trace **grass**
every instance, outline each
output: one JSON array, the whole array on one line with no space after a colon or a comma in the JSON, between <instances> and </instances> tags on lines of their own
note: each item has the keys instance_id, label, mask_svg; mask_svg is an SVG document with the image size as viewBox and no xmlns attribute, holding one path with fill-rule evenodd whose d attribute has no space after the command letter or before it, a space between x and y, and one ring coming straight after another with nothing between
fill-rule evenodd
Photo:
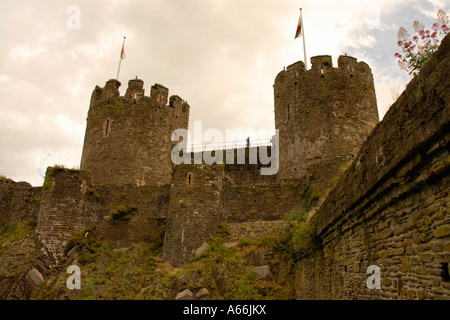
<instances>
[{"instance_id":1,"label":"grass","mask_svg":"<svg viewBox=\"0 0 450 320\"><path fill-rule=\"evenodd\" d=\"M62 165L54 165L53 167L49 167L46 173L45 180L44 178L43 188L44 190L48 190L52 188L54 176L60 172L64 171L66 168Z\"/></svg>"},{"instance_id":2,"label":"grass","mask_svg":"<svg viewBox=\"0 0 450 320\"><path fill-rule=\"evenodd\" d=\"M180 276L184 276L191 291L197 292L202 288L207 288L211 295L210 298L231 300L238 299L250 300L255 299L291 299L295 298L294 277L294 265L289 257L290 246L289 239L283 239L267 237L249 240L241 239L240 244L230 248L224 245L230 232L227 224L221 223L216 234L209 240L209 248L200 256L195 258L182 267L174 268L162 259L162 241L164 233L153 243L138 243L131 246L124 252L114 251L115 245L95 237L95 230L84 229L77 233L67 242L66 253L75 246L79 247L75 254L62 260L61 265L53 269L47 277L48 281L33 295L34 299L56 299L64 294L72 294L72 299L131 299L135 300L140 299L173 299L181 289L176 284ZM274 277L261 280L254 271L250 256L262 247ZM67 266L77 264L81 270L81 290L74 295L67 288L65 282L68 276L66 272ZM85 236L88 231L90 236Z\"/></svg>"},{"instance_id":3,"label":"grass","mask_svg":"<svg viewBox=\"0 0 450 320\"><path fill-rule=\"evenodd\" d=\"M16 224L12 225L8 222L3 225L0 229L0 247L6 243L13 243L21 240L27 235L31 233L35 228L37 223L36 220L26 220L28 221L23 221Z\"/></svg>"},{"instance_id":4,"label":"grass","mask_svg":"<svg viewBox=\"0 0 450 320\"><path fill-rule=\"evenodd\" d=\"M305 200L305 207L307 211L308 211L318 203L320 199L320 193L316 191L313 190L310 184L307 184L305 188L300 192L300 197Z\"/></svg>"},{"instance_id":5,"label":"grass","mask_svg":"<svg viewBox=\"0 0 450 320\"><path fill-rule=\"evenodd\" d=\"M43 185L43 190L48 190L52 188L53 184L53 179L57 174L66 170L68 170L72 175L72 177L75 177L78 172L79 174L80 170L74 168L70 169L65 167L66 166L60 165L54 165L53 167L49 167L47 170Z\"/></svg>"},{"instance_id":6,"label":"grass","mask_svg":"<svg viewBox=\"0 0 450 320\"><path fill-rule=\"evenodd\" d=\"M137 207L129 205L125 205L127 206L119 206L114 210L110 213L113 219L114 219L118 220L123 219L129 215L134 213L138 211Z\"/></svg>"},{"instance_id":7,"label":"grass","mask_svg":"<svg viewBox=\"0 0 450 320\"><path fill-rule=\"evenodd\" d=\"M0 180L13 180L11 179L6 176L2 174L0 174Z\"/></svg>"},{"instance_id":8,"label":"grass","mask_svg":"<svg viewBox=\"0 0 450 320\"><path fill-rule=\"evenodd\" d=\"M293 247L296 252L295 255L300 257L313 253L317 245L315 237L316 227L316 219L314 218L308 219L309 210L300 210L295 212L294 212L287 216L287 220L291 222L290 234L292 238L292 243Z\"/></svg>"}]
</instances>

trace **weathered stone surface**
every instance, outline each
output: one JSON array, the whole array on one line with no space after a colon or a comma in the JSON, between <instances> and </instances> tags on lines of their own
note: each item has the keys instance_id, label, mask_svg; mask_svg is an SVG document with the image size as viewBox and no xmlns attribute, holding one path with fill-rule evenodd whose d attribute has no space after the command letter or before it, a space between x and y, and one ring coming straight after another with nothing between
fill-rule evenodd
<instances>
[{"instance_id":1,"label":"weathered stone surface","mask_svg":"<svg viewBox=\"0 0 450 320\"><path fill-rule=\"evenodd\" d=\"M192 300L193 296L193 294L191 290L187 289L183 291L179 293L178 293L175 299L176 300Z\"/></svg>"},{"instance_id":2,"label":"weathered stone surface","mask_svg":"<svg viewBox=\"0 0 450 320\"><path fill-rule=\"evenodd\" d=\"M196 294L196 298L199 300L204 300L208 298L210 294L208 289L207 288L203 288Z\"/></svg>"},{"instance_id":3,"label":"weathered stone surface","mask_svg":"<svg viewBox=\"0 0 450 320\"><path fill-rule=\"evenodd\" d=\"M13 225L19 222L29 220L37 220L40 204L42 188L40 187L33 187L29 184L25 182L14 182L13 180L2 177L0 177L0 225L6 224Z\"/></svg>"},{"instance_id":4,"label":"weathered stone surface","mask_svg":"<svg viewBox=\"0 0 450 320\"><path fill-rule=\"evenodd\" d=\"M27 297L29 298L36 288L38 286L44 283L44 279L41 273L36 269L31 269L27 274L25 278L25 289Z\"/></svg>"},{"instance_id":5,"label":"weathered stone surface","mask_svg":"<svg viewBox=\"0 0 450 320\"><path fill-rule=\"evenodd\" d=\"M446 36L438 50L415 78L408 85L406 89L363 144L354 162L344 174L317 211L317 243L321 243L311 256L302 258L296 265L296 297L302 299L441 299L450 297L450 287L447 280L448 252L445 242L450 240L450 225L448 219L450 173L449 148L450 134L448 130L450 117L450 79L447 74L450 63L450 36ZM369 290L366 285L368 267L374 265L380 267L381 289ZM347 261L359 261L361 268L349 268Z\"/></svg>"},{"instance_id":6,"label":"weathered stone surface","mask_svg":"<svg viewBox=\"0 0 450 320\"><path fill-rule=\"evenodd\" d=\"M265 279L271 277L272 274L271 273L269 265L266 265L262 266L258 266L253 268L253 270L259 278Z\"/></svg>"},{"instance_id":7,"label":"weathered stone surface","mask_svg":"<svg viewBox=\"0 0 450 320\"><path fill-rule=\"evenodd\" d=\"M199 248L195 250L194 255L195 256L199 256L205 252L209 247L208 242L207 244L206 242L202 244Z\"/></svg>"},{"instance_id":8,"label":"weathered stone surface","mask_svg":"<svg viewBox=\"0 0 450 320\"><path fill-rule=\"evenodd\" d=\"M332 60L330 56L311 57L312 68L305 71L303 62L297 62L289 66L278 74L274 82L275 127L279 129L280 141L280 161L279 178L284 179L298 178L307 174L311 174L313 182L320 185L322 190L328 189L334 186L334 179L347 168L346 162L351 161L363 142L378 122L378 113L372 74L367 64L349 56L339 56L337 68L332 66Z\"/></svg>"},{"instance_id":9,"label":"weathered stone surface","mask_svg":"<svg viewBox=\"0 0 450 320\"><path fill-rule=\"evenodd\" d=\"M128 250L128 248L117 248L112 250L114 251L112 252L117 253L126 253Z\"/></svg>"},{"instance_id":10,"label":"weathered stone surface","mask_svg":"<svg viewBox=\"0 0 450 320\"><path fill-rule=\"evenodd\" d=\"M170 97L170 104L167 104L169 91L164 86L156 84L152 86L150 96L145 96L144 83L139 79L134 79L129 81L127 90L125 95L121 97L118 88L122 85L116 80L110 80L106 83L104 88L96 87L92 94L87 120L85 136L80 168L92 172L94 184L113 184L120 185L131 183L141 186L145 185L160 186L170 183L170 173L173 168L171 157L172 144L171 135L175 129L188 129L189 110L190 106L177 96Z\"/></svg>"},{"instance_id":11,"label":"weathered stone surface","mask_svg":"<svg viewBox=\"0 0 450 320\"><path fill-rule=\"evenodd\" d=\"M450 225L447 225L439 227L435 230L434 234L436 238L442 238L450 236Z\"/></svg>"}]
</instances>

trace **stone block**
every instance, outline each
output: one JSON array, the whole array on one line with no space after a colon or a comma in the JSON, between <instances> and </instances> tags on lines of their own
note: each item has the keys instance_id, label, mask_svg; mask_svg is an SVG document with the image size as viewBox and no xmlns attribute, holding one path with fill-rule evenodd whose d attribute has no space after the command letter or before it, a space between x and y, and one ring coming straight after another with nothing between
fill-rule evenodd
<instances>
[{"instance_id":1,"label":"stone block","mask_svg":"<svg viewBox=\"0 0 450 320\"><path fill-rule=\"evenodd\" d=\"M207 288L203 288L196 294L196 298L199 300L204 300L208 298L210 294L208 289Z\"/></svg>"},{"instance_id":2,"label":"stone block","mask_svg":"<svg viewBox=\"0 0 450 320\"><path fill-rule=\"evenodd\" d=\"M32 269L32 270L28 272L25 278L25 286L26 296L29 298L35 290L37 286L41 285L44 283L44 279L41 273L36 269Z\"/></svg>"},{"instance_id":3,"label":"stone block","mask_svg":"<svg viewBox=\"0 0 450 320\"><path fill-rule=\"evenodd\" d=\"M450 225L443 225L445 226L438 227L434 232L435 237L439 239L440 238L446 237L450 235Z\"/></svg>"},{"instance_id":4,"label":"stone block","mask_svg":"<svg viewBox=\"0 0 450 320\"><path fill-rule=\"evenodd\" d=\"M271 275L270 269L269 265L266 265L262 266L254 267L253 270L259 278L264 279L269 278Z\"/></svg>"},{"instance_id":5,"label":"stone block","mask_svg":"<svg viewBox=\"0 0 450 320\"><path fill-rule=\"evenodd\" d=\"M194 251L194 256L198 257L199 256L203 254L209 247L209 244L205 242L201 245L201 246Z\"/></svg>"},{"instance_id":6,"label":"stone block","mask_svg":"<svg viewBox=\"0 0 450 320\"><path fill-rule=\"evenodd\" d=\"M410 257L406 256L402 258L402 271L405 272L410 272L411 270L411 268Z\"/></svg>"},{"instance_id":7,"label":"stone block","mask_svg":"<svg viewBox=\"0 0 450 320\"><path fill-rule=\"evenodd\" d=\"M183 291L178 293L176 296L175 300L192 300L193 298L193 294L191 290L187 289Z\"/></svg>"}]
</instances>

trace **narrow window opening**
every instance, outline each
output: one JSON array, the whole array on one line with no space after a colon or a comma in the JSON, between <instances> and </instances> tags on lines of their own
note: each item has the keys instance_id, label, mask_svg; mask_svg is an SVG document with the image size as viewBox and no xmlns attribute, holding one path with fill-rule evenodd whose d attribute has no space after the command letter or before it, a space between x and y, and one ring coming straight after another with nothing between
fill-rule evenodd
<instances>
[{"instance_id":1,"label":"narrow window opening","mask_svg":"<svg viewBox=\"0 0 450 320\"><path fill-rule=\"evenodd\" d=\"M321 66L321 76L323 79L324 75L324 69L322 64Z\"/></svg>"},{"instance_id":2,"label":"narrow window opening","mask_svg":"<svg viewBox=\"0 0 450 320\"><path fill-rule=\"evenodd\" d=\"M133 102L136 103L137 99L137 93L135 90L132 95Z\"/></svg>"},{"instance_id":3,"label":"narrow window opening","mask_svg":"<svg viewBox=\"0 0 450 320\"><path fill-rule=\"evenodd\" d=\"M178 118L179 114L179 110L178 106L175 106L175 117Z\"/></svg>"},{"instance_id":4,"label":"narrow window opening","mask_svg":"<svg viewBox=\"0 0 450 320\"><path fill-rule=\"evenodd\" d=\"M192 185L193 175L192 173L188 173L187 180L187 185L190 187Z\"/></svg>"},{"instance_id":5,"label":"narrow window opening","mask_svg":"<svg viewBox=\"0 0 450 320\"><path fill-rule=\"evenodd\" d=\"M286 111L286 120L289 121L290 119L290 106L291 105L287 104Z\"/></svg>"},{"instance_id":6,"label":"narrow window opening","mask_svg":"<svg viewBox=\"0 0 450 320\"><path fill-rule=\"evenodd\" d=\"M441 263L442 269L442 274L441 272L442 278L442 280L445 282L450 282L449 264L450 263L444 262L446 263Z\"/></svg>"},{"instance_id":7,"label":"narrow window opening","mask_svg":"<svg viewBox=\"0 0 450 320\"><path fill-rule=\"evenodd\" d=\"M112 122L110 118L109 118L105 120L103 124L103 137L108 137L111 130L111 126Z\"/></svg>"}]
</instances>

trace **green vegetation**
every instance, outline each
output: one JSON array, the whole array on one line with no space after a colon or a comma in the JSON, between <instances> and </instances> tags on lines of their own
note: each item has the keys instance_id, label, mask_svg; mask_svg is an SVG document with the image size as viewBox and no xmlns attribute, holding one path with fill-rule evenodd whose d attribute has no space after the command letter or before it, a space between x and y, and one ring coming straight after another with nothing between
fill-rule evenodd
<instances>
[{"instance_id":1,"label":"green vegetation","mask_svg":"<svg viewBox=\"0 0 450 320\"><path fill-rule=\"evenodd\" d=\"M316 221L315 217L308 219L308 210L301 210L291 213L286 219L291 222L290 232L292 239L292 245L296 252L296 255L303 256L310 254L314 251L317 245L315 241L316 225Z\"/></svg>"},{"instance_id":2,"label":"green vegetation","mask_svg":"<svg viewBox=\"0 0 450 320\"><path fill-rule=\"evenodd\" d=\"M117 250L113 244L96 238L95 230L85 229L78 232L67 242L66 253L77 245L77 250L68 257L64 258L61 265L52 269L46 277L47 281L34 294L33 299L57 299L65 294L71 295L71 299L174 299L180 288L177 284L182 277L192 292L197 292L202 288L207 288L214 299L293 299L295 294L294 283L294 265L290 256L290 238L278 238L266 237L258 239L243 239L236 245L229 247L225 242L230 233L228 225L221 223L215 236L211 237L208 248L201 256L197 257L178 270L162 260L162 247L163 231L154 243L139 243ZM80 267L82 274L81 282L82 290L76 292L68 290L65 283L67 276L66 271L68 266L75 263ZM266 263L270 266L272 275L264 280L255 273L252 257L257 250L264 250Z\"/></svg>"},{"instance_id":3,"label":"green vegetation","mask_svg":"<svg viewBox=\"0 0 450 320\"><path fill-rule=\"evenodd\" d=\"M68 240L66 245L65 252L69 251L74 247L78 245L79 246L87 245L89 242L86 236L86 234L92 231L91 229L87 228L85 228L73 234L71 238Z\"/></svg>"},{"instance_id":4,"label":"green vegetation","mask_svg":"<svg viewBox=\"0 0 450 320\"><path fill-rule=\"evenodd\" d=\"M31 233L35 228L37 223L36 220L26 220L28 221L23 221L16 224L12 225L8 222L4 224L4 225L0 227L0 247L6 243L13 243L21 240L27 235Z\"/></svg>"},{"instance_id":5,"label":"green vegetation","mask_svg":"<svg viewBox=\"0 0 450 320\"><path fill-rule=\"evenodd\" d=\"M315 238L316 228L316 217L314 216L310 218L309 214L314 207L319 203L320 197L320 193L313 190L310 184L307 184L299 193L300 197L304 200L304 208L287 215L286 220L290 222L290 229L291 245L295 251L294 256L300 257L303 256L308 255L314 252L317 245Z\"/></svg>"},{"instance_id":6,"label":"green vegetation","mask_svg":"<svg viewBox=\"0 0 450 320\"><path fill-rule=\"evenodd\" d=\"M129 205L124 206L122 205L123 206L119 206L114 210L110 212L110 213L113 219L119 220L124 218L129 215L138 211L137 207Z\"/></svg>"},{"instance_id":7,"label":"green vegetation","mask_svg":"<svg viewBox=\"0 0 450 320\"><path fill-rule=\"evenodd\" d=\"M47 171L43 185L43 190L48 190L52 188L53 183L53 179L57 174L66 170L68 170L72 175L72 177L76 177L74 176L81 170L75 169L69 169L67 168L62 165L54 165L53 167L49 167Z\"/></svg>"},{"instance_id":8,"label":"green vegetation","mask_svg":"<svg viewBox=\"0 0 450 320\"><path fill-rule=\"evenodd\" d=\"M306 211L308 211L317 204L320 198L320 193L316 191L313 191L313 190L310 184L307 184L305 188L300 193L300 197L305 200L305 205Z\"/></svg>"},{"instance_id":9,"label":"green vegetation","mask_svg":"<svg viewBox=\"0 0 450 320\"><path fill-rule=\"evenodd\" d=\"M444 10L438 10L436 22L432 25L431 30L426 30L424 25L417 21L412 22L415 34L412 38L408 31L402 27L399 28L397 35L398 40L397 45L401 48L403 55L397 52L395 56L398 60L399 67L409 73L407 74L416 76L431 57L438 49L441 43L441 42L450 31L448 26L449 20L448 16Z\"/></svg>"},{"instance_id":10,"label":"green vegetation","mask_svg":"<svg viewBox=\"0 0 450 320\"><path fill-rule=\"evenodd\" d=\"M118 97L111 102L113 103L109 103L107 104L108 108L115 112L118 112L124 109L124 97Z\"/></svg>"}]
</instances>

